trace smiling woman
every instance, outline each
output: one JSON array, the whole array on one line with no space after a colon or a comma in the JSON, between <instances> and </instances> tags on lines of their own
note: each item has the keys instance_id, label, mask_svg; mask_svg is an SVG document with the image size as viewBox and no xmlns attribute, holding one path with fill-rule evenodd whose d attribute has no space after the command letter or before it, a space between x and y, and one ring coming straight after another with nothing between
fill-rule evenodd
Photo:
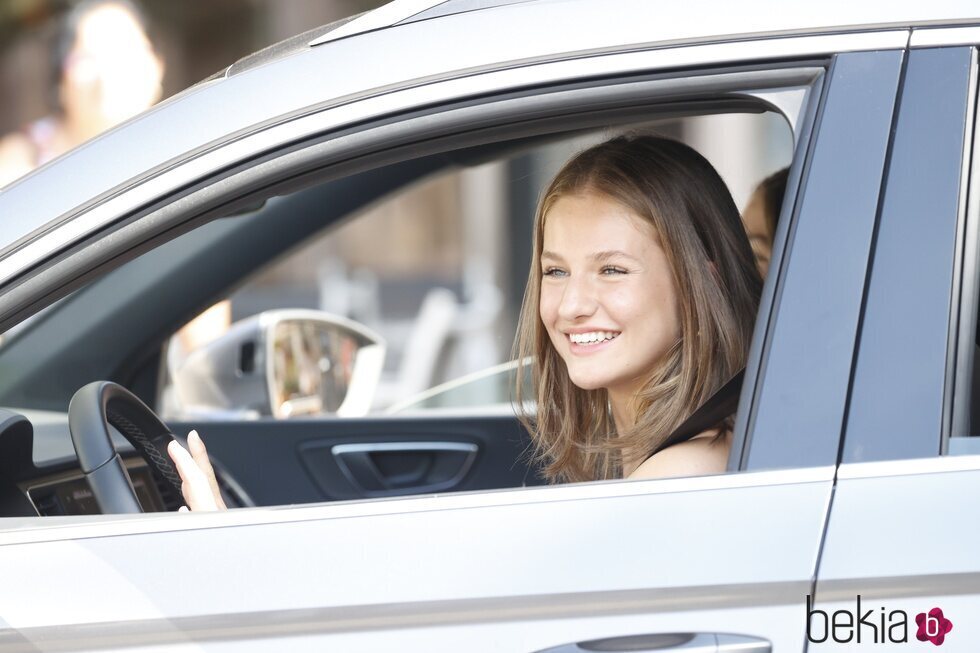
<instances>
[{"instance_id":1,"label":"smiling woman","mask_svg":"<svg viewBox=\"0 0 980 653\"><path fill-rule=\"evenodd\" d=\"M562 481L680 476L724 471L730 447L731 415L683 442L664 447L671 433L744 365L762 285L737 209L727 188L711 164L690 147L675 141L649 136L617 137L580 153L564 166L546 191L536 216L534 253L516 346L519 359L532 360L537 416L522 415L548 479ZM518 373L517 401L527 392Z\"/></svg>"},{"instance_id":2,"label":"smiling woman","mask_svg":"<svg viewBox=\"0 0 980 653\"><path fill-rule=\"evenodd\" d=\"M703 475L724 472L731 451L733 415L727 414L684 437L675 431L702 405L745 366L762 284L741 218L727 187L713 166L693 148L673 140L647 135L615 137L580 152L560 169L544 192L534 218L532 259L515 342L516 357L521 361L516 376L516 411L532 439L542 477L552 482ZM203 442L194 432L188 439L189 451L172 441L169 453L184 481L184 499L191 510L222 509L223 505ZM529 394L526 379L535 387Z\"/></svg>"}]
</instances>

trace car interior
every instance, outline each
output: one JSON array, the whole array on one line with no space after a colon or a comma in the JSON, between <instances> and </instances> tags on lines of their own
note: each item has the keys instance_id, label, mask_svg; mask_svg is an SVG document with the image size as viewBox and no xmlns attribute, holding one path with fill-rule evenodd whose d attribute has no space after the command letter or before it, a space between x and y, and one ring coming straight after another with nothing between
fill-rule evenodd
<instances>
[{"instance_id":1,"label":"car interior","mask_svg":"<svg viewBox=\"0 0 980 653\"><path fill-rule=\"evenodd\" d=\"M69 433L68 407L78 390L97 380L112 381L130 390L146 406L159 412L163 385L173 382L167 366L168 344L180 328L217 301L232 297L253 279L317 240L350 223L379 203L429 179L494 162L505 162L511 184L546 152L568 153L573 145L623 130L654 130L667 135L683 136L685 121L733 114L777 116L782 140L760 146L778 149L779 166L787 165L792 154L792 132L783 117L758 100L734 96L723 101L704 99L662 104L652 113L649 107L601 111L500 132L488 130L365 156L338 173L329 170L266 185L222 204L179 229L124 251L98 268L71 278L47 298L49 304L3 334L0 352L0 476L0 513L4 516L88 515L101 512ZM203 421L168 419L165 427L179 438L196 428L206 441L228 507L270 506L435 493L510 488L543 484L529 458L530 439L511 411L467 411L463 405L446 410L394 412L378 409L350 418L324 411L285 419L266 414L210 418ZM174 511L183 503L178 490L123 437L118 418L108 430L144 512ZM245 337L229 349L236 383L263 364L255 354L256 340ZM521 288L530 254L529 237L511 236L516 274ZM528 225L537 190L524 186L512 195L523 193L523 225ZM427 403L407 402L423 409Z\"/></svg>"}]
</instances>

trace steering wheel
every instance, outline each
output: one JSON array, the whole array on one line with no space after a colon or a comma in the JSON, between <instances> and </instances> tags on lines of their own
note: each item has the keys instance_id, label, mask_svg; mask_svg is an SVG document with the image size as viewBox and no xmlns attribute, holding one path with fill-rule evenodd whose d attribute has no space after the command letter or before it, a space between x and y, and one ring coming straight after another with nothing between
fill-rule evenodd
<instances>
[{"instance_id":1,"label":"steering wheel","mask_svg":"<svg viewBox=\"0 0 980 653\"><path fill-rule=\"evenodd\" d=\"M75 393L69 405L69 428L76 453L81 467L103 514L138 513L143 511L122 460L113 445L108 426L113 426L129 441L150 467L172 486L178 497L182 496L181 479L167 452L168 443L175 439L165 424L138 398L120 385L106 381L97 381L84 386Z\"/></svg>"}]
</instances>

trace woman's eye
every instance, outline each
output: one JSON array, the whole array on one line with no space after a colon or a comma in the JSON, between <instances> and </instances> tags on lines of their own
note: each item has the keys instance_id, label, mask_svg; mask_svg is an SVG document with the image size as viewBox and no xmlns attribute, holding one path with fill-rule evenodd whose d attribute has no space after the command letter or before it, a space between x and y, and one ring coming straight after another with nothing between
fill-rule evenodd
<instances>
[{"instance_id":1,"label":"woman's eye","mask_svg":"<svg viewBox=\"0 0 980 653\"><path fill-rule=\"evenodd\" d=\"M623 268L615 266L606 266L602 268L601 273L604 275L622 274L626 274L627 270Z\"/></svg>"},{"instance_id":2,"label":"woman's eye","mask_svg":"<svg viewBox=\"0 0 980 653\"><path fill-rule=\"evenodd\" d=\"M543 270L543 276L558 277L562 277L566 275L566 272L560 268L550 267Z\"/></svg>"}]
</instances>

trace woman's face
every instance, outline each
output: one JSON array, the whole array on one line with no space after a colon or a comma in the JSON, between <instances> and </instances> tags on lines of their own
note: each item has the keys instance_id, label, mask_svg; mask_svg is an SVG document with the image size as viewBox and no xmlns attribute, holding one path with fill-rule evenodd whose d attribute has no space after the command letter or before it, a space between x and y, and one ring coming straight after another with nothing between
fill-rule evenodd
<instances>
[{"instance_id":1,"label":"woman's face","mask_svg":"<svg viewBox=\"0 0 980 653\"><path fill-rule=\"evenodd\" d=\"M773 234L766 216L767 211L765 198L762 189L757 189L750 198L742 215L743 223L753 252L755 256L760 275L764 278L767 274L772 251Z\"/></svg>"},{"instance_id":2,"label":"woman's face","mask_svg":"<svg viewBox=\"0 0 980 653\"><path fill-rule=\"evenodd\" d=\"M546 214L541 261L540 317L555 348L566 364L572 383L583 389L607 388L610 392L630 396L641 388L648 374L680 337L680 323L676 289L666 255L649 224L629 209L604 195L588 193L560 197Z\"/></svg>"}]
</instances>

